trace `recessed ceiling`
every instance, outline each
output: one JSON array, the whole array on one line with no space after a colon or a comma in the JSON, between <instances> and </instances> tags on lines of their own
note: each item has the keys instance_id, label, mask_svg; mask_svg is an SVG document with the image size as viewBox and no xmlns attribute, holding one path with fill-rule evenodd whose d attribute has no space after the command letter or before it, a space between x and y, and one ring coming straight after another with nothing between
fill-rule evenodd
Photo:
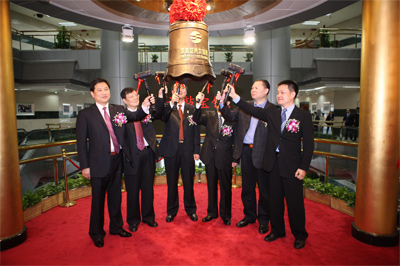
<instances>
[{"instance_id":1,"label":"recessed ceiling","mask_svg":"<svg viewBox=\"0 0 400 266\"><path fill-rule=\"evenodd\" d=\"M17 0L11 0L11 2L47 15L89 26L110 30L120 31L123 24L133 25L135 34L168 36L169 18L165 10L165 1L161 0L77 0L45 0L39 1ZM231 0L214 0L216 8L205 16L204 20L209 27L210 36L227 36L243 34L243 28L247 25L252 25L259 31L269 30L295 24L334 12L358 1L359 0L250 0L246 1L242 0L237 1Z\"/></svg>"}]
</instances>

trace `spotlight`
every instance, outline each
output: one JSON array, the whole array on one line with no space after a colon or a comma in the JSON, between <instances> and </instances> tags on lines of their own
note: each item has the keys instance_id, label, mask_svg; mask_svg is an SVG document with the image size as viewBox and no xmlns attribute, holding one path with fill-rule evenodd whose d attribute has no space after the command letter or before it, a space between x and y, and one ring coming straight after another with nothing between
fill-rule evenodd
<instances>
[{"instance_id":1,"label":"spotlight","mask_svg":"<svg viewBox=\"0 0 400 266\"><path fill-rule=\"evenodd\" d=\"M244 30L244 36L243 41L244 39L245 44L254 44L255 42L255 28L253 26L249 25L250 26L246 26L246 28Z\"/></svg>"},{"instance_id":2,"label":"spotlight","mask_svg":"<svg viewBox=\"0 0 400 266\"><path fill-rule=\"evenodd\" d=\"M164 5L168 12L170 11L170 6L171 6L173 1L171 0L166 0Z\"/></svg>"},{"instance_id":3,"label":"spotlight","mask_svg":"<svg viewBox=\"0 0 400 266\"><path fill-rule=\"evenodd\" d=\"M207 4L206 9L208 11L209 11L214 8L214 0L209 0L205 3Z\"/></svg>"},{"instance_id":4,"label":"spotlight","mask_svg":"<svg viewBox=\"0 0 400 266\"><path fill-rule=\"evenodd\" d=\"M133 42L134 40L133 27L129 24L125 24L122 28L121 40L124 42Z\"/></svg>"}]
</instances>

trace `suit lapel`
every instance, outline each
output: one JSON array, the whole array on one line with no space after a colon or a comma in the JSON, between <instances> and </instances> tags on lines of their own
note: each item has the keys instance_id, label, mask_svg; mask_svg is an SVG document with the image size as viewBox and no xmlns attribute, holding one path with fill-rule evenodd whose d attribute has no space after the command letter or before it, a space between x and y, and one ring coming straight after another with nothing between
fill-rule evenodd
<instances>
[{"instance_id":1,"label":"suit lapel","mask_svg":"<svg viewBox=\"0 0 400 266\"><path fill-rule=\"evenodd\" d=\"M93 117L99 121L101 125L102 124L107 130L107 126L104 120L103 116L100 112L100 111L97 106L96 104L95 104L90 107L93 114Z\"/></svg>"}]
</instances>

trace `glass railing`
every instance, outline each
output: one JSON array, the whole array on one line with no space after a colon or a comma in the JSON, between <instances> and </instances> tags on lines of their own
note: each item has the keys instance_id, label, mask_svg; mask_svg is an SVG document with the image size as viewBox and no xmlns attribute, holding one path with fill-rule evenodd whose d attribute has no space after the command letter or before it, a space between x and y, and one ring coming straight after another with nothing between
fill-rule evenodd
<instances>
[{"instance_id":1,"label":"glass railing","mask_svg":"<svg viewBox=\"0 0 400 266\"><path fill-rule=\"evenodd\" d=\"M361 29L352 29L330 28L321 28L317 31L303 40L297 41L292 44L292 48L308 48L312 49L319 48L330 48L328 47L337 48L361 48Z\"/></svg>"}]
</instances>

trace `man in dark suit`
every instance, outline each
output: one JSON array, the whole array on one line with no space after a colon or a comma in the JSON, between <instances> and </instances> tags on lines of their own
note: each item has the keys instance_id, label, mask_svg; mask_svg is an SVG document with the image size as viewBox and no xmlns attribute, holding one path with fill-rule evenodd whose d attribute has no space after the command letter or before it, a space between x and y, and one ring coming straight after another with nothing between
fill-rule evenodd
<instances>
[{"instance_id":1,"label":"man in dark suit","mask_svg":"<svg viewBox=\"0 0 400 266\"><path fill-rule=\"evenodd\" d=\"M193 117L195 122L206 127L206 136L201 149L200 158L205 165L207 178L208 200L207 216L202 219L203 222L208 222L218 217L218 179L220 184L220 215L225 225L231 225L232 189L232 170L234 135L236 133L235 122L231 122L225 121L219 111L215 112L210 112L202 116L200 108L204 99L204 94L200 92L196 97L196 110Z\"/></svg>"},{"instance_id":2,"label":"man in dark suit","mask_svg":"<svg viewBox=\"0 0 400 266\"><path fill-rule=\"evenodd\" d=\"M226 105L221 110L223 117L228 121L237 121L237 134L235 137L235 142L233 155L234 161L233 166L237 165L240 158L242 173L242 192L241 196L244 207L244 218L235 225L238 227L245 227L250 223L254 223L258 218L259 224L259 233L263 234L267 233L269 229L268 225L270 220L268 198L268 185L266 172L262 168L262 157L266 144L268 127L266 122L257 119L239 109L232 112ZM268 80L256 80L253 85L251 91L252 100L248 103L267 109L274 106L266 100L269 92L270 86ZM258 211L257 216L257 210L256 183L258 186L259 190Z\"/></svg>"},{"instance_id":3,"label":"man in dark suit","mask_svg":"<svg viewBox=\"0 0 400 266\"><path fill-rule=\"evenodd\" d=\"M312 120L310 113L295 106L294 100L298 92L298 87L296 83L290 80L278 82L277 99L279 106L273 108L265 109L255 107L240 98L235 92L234 88L231 89L230 95L239 108L252 115L268 122L269 131L263 159L263 169L268 172L269 184L271 226L271 233L265 237L266 241L271 242L286 235L284 219L284 198L286 198L289 220L292 233L295 238L294 247L299 250L305 246L305 241L308 236L305 226L305 214L303 194L303 179L308 169L312 158L314 147L314 137ZM303 140L303 152L302 149L302 138Z\"/></svg>"},{"instance_id":4,"label":"man in dark suit","mask_svg":"<svg viewBox=\"0 0 400 266\"><path fill-rule=\"evenodd\" d=\"M121 197L122 147L126 147L125 141L126 137L125 124L127 120L133 121L143 119L148 111L150 103L148 98L146 98L140 109L135 113L126 112L123 106L109 104L110 94L110 86L107 80L98 78L91 82L90 88L91 94L95 101L95 104L79 112L76 124L76 132L78 156L83 176L91 181L92 191L92 200L89 233L96 247L102 247L104 243L103 239L106 233L103 228L104 224L104 212L105 196L107 191L108 210L110 218L110 234L129 238L131 234L123 229L123 224L121 212ZM89 147L87 144L87 139L89 139ZM129 152L125 154L129 156Z\"/></svg>"},{"instance_id":5,"label":"man in dark suit","mask_svg":"<svg viewBox=\"0 0 400 266\"><path fill-rule=\"evenodd\" d=\"M155 219L154 204L153 206L154 196L153 186L155 173L157 153L156 133L152 121L159 118L163 110L162 93L160 89L161 95L157 100L157 112L153 114L149 114L141 121L127 123L126 127L131 159L125 156L124 161L124 177L127 193L127 221L130 231L136 232L141 221L151 227L157 227L158 225ZM139 95L135 89L128 87L121 90L121 97L126 106L129 111L134 112L138 111L139 101ZM140 195L141 191L141 198L139 201ZM158 104L161 100L161 104Z\"/></svg>"},{"instance_id":6,"label":"man in dark suit","mask_svg":"<svg viewBox=\"0 0 400 266\"><path fill-rule=\"evenodd\" d=\"M193 121L194 107L185 103L185 98L187 93L185 84L180 84L180 90L178 95L177 91L178 85L179 84L175 83L172 92L173 93L171 102L165 109L161 118L165 123L165 130L159 146L160 155L164 157L168 188L167 211L166 222L172 222L178 211L179 207L178 187L177 186L180 168L184 191L184 201L185 211L192 221L197 221L198 219L196 212L197 208L194 196L194 191L193 187L194 183L195 161L199 159L200 146L200 135L199 126Z\"/></svg>"},{"instance_id":7,"label":"man in dark suit","mask_svg":"<svg viewBox=\"0 0 400 266\"><path fill-rule=\"evenodd\" d=\"M344 128L344 140L351 139L353 138L353 132L352 128L354 124L354 117L349 108L348 110L347 108L346 113L343 118L344 123L345 121Z\"/></svg>"},{"instance_id":8,"label":"man in dark suit","mask_svg":"<svg viewBox=\"0 0 400 266\"><path fill-rule=\"evenodd\" d=\"M356 110L356 114L354 114L354 119L353 122L354 120L353 128L354 126L353 139L351 140L355 141L357 140L359 131L359 107L357 107Z\"/></svg>"}]
</instances>

